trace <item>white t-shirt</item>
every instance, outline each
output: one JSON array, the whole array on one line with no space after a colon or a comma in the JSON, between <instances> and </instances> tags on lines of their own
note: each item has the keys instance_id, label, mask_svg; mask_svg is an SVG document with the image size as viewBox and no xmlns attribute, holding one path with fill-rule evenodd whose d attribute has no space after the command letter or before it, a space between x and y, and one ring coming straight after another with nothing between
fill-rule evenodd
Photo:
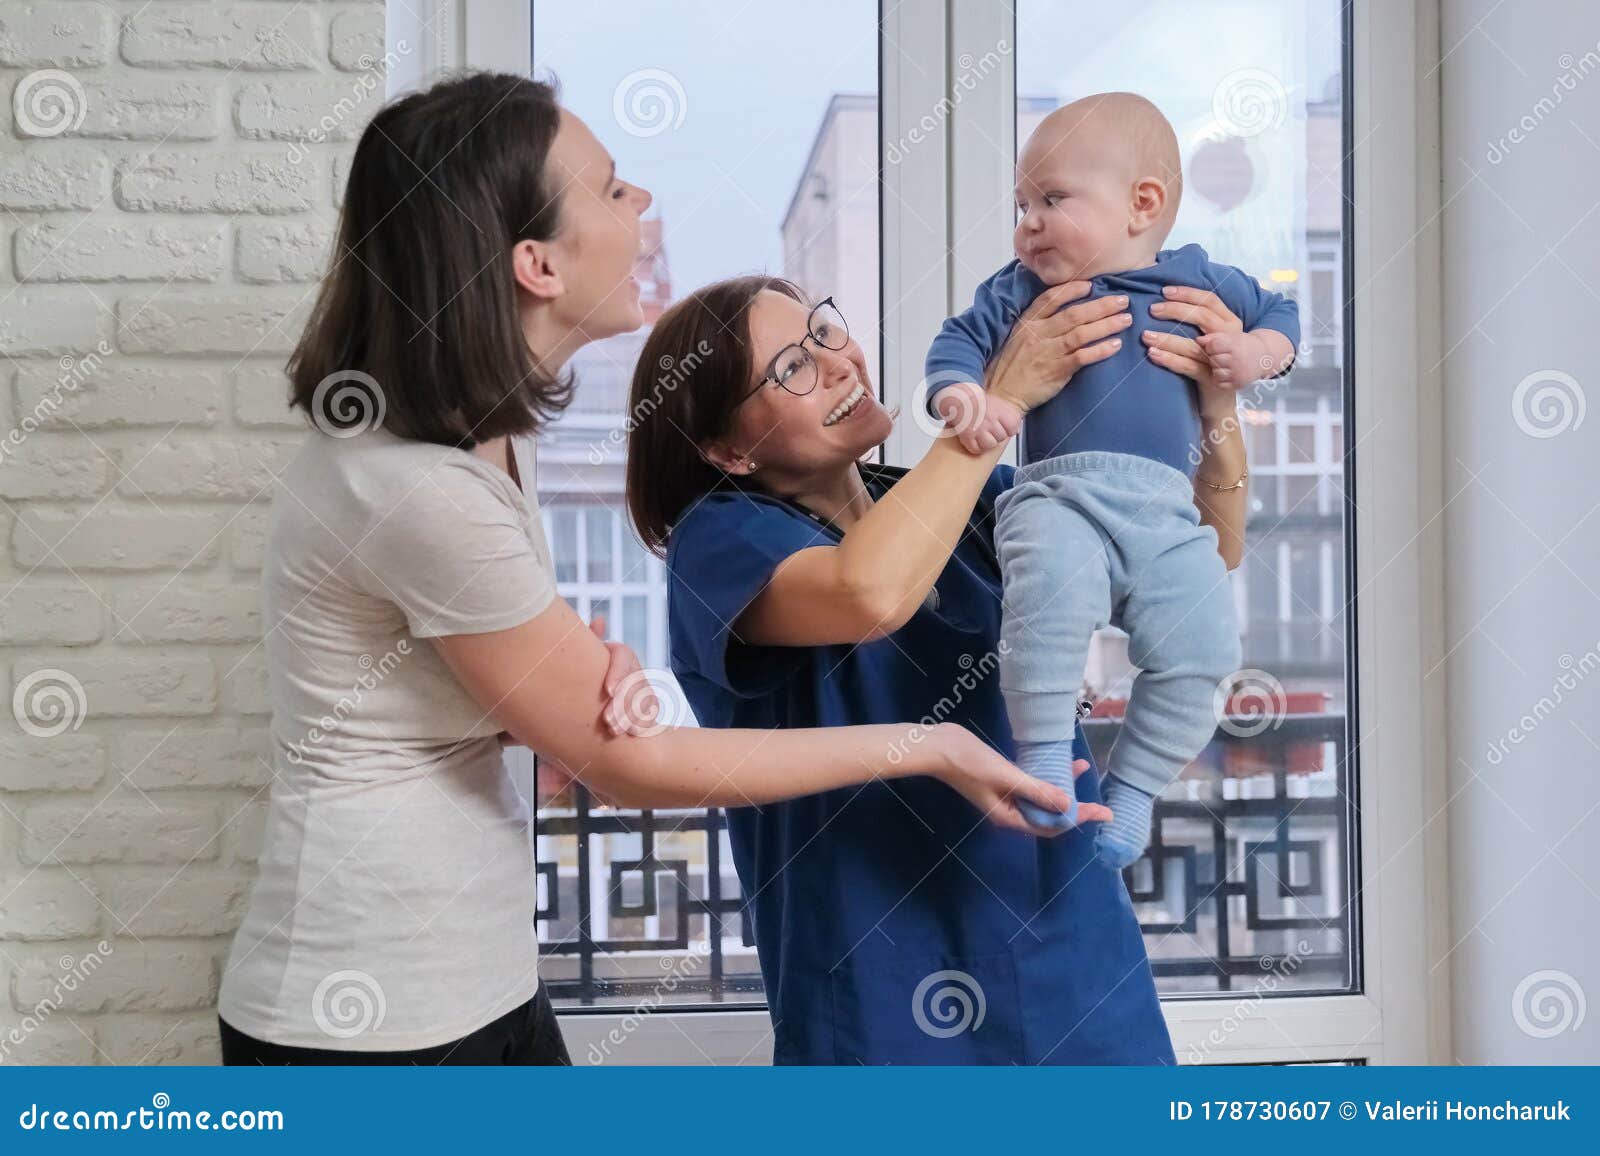
<instances>
[{"instance_id":1,"label":"white t-shirt","mask_svg":"<svg viewBox=\"0 0 1600 1156\"><path fill-rule=\"evenodd\" d=\"M377 429L344 439L313 432L276 486L262 581L275 769L259 876L223 973L218 1013L241 1032L276 1044L358 1051L412 1050L467 1036L528 999L537 991L536 883L530 808L504 768L495 720L473 701L425 638L510 628L539 614L556 596L554 570L537 508L504 470L464 450L402 439ZM518 473L532 483L531 454L524 445Z\"/></svg>"}]
</instances>

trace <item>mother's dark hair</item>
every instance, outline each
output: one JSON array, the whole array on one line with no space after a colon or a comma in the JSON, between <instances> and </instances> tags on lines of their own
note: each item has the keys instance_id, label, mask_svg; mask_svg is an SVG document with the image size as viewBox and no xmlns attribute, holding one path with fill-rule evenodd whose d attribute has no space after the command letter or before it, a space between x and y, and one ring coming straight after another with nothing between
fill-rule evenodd
<instances>
[{"instance_id":1,"label":"mother's dark hair","mask_svg":"<svg viewBox=\"0 0 1600 1156\"><path fill-rule=\"evenodd\" d=\"M367 123L350 165L331 264L306 327L287 365L292 399L323 429L346 424L333 408L343 392L319 387L336 373L335 385L348 386L352 372L369 375L381 393L382 427L401 437L465 447L503 435L527 433L557 414L570 399L571 380L541 370L528 346L521 323L510 253L519 239L548 240L559 231L559 189L545 171L562 112L553 86L511 74L479 72L452 78L388 104Z\"/></svg>"},{"instance_id":2,"label":"mother's dark hair","mask_svg":"<svg viewBox=\"0 0 1600 1156\"><path fill-rule=\"evenodd\" d=\"M761 292L771 290L805 304L807 297L798 286L782 278L756 275L727 279L701 288L664 312L648 336L636 366L630 395L625 497L633 524L646 548L663 554L671 528L687 508L707 493L728 484L727 475L702 457L700 446L729 434L734 406L749 392L756 370L749 329L749 310Z\"/></svg>"}]
</instances>

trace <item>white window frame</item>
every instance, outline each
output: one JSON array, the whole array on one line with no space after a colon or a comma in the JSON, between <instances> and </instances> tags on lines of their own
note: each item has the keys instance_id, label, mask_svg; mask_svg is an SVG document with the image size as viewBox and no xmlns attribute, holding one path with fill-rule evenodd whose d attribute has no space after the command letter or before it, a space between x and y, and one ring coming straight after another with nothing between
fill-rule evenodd
<instances>
[{"instance_id":1,"label":"white window frame","mask_svg":"<svg viewBox=\"0 0 1600 1156\"><path fill-rule=\"evenodd\" d=\"M1440 650L1442 560L1437 520L1443 504L1440 440L1439 181L1438 0L1352 0L1354 29L1345 101L1351 102L1354 212L1348 251L1353 271L1353 362L1355 558L1359 791L1360 995L1274 996L1252 1005L1249 993L1171 1000L1163 1004L1179 1060L1199 1048L1210 1062L1353 1061L1408 1064L1449 1062L1449 970L1429 968L1449 945L1443 812L1446 798L1441 679L1426 679L1427 656ZM916 138L883 173L883 332L885 399L908 408L920 381L921 354L941 321L971 294L982 273L1010 251L1010 174L992 158L1014 148L1014 56L1008 49L982 83L954 97L959 69L1013 36L1012 0L925 0L884 6L880 93L883 145ZM417 46L391 75L391 92L425 82L438 69L465 65L526 72L530 64L530 9L523 0L391 0L390 41L408 34ZM770 1024L765 1013L659 1009L647 1016L579 1011L560 1017L575 1059L616 1031L627 1040L604 1051L626 1063L765 1063L771 1058ZM913 462L929 442L907 415L885 450L890 462Z\"/></svg>"}]
</instances>

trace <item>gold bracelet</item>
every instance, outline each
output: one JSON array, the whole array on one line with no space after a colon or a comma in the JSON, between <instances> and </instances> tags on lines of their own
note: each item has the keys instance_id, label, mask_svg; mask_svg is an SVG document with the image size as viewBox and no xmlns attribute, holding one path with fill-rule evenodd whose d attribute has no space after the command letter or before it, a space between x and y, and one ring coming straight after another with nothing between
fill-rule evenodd
<instances>
[{"instance_id":1,"label":"gold bracelet","mask_svg":"<svg viewBox=\"0 0 1600 1156\"><path fill-rule=\"evenodd\" d=\"M1202 477L1199 479L1214 491L1221 493L1236 491L1243 487L1249 475L1247 466L1236 481L1230 485L1219 485Z\"/></svg>"}]
</instances>

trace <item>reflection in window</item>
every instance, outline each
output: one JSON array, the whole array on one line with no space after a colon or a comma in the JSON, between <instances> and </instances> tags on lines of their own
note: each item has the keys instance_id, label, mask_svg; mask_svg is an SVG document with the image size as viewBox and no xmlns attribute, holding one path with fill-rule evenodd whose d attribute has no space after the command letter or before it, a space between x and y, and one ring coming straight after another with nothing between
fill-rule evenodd
<instances>
[{"instance_id":1,"label":"reflection in window","mask_svg":"<svg viewBox=\"0 0 1600 1156\"><path fill-rule=\"evenodd\" d=\"M1197 241L1218 261L1241 267L1300 305L1303 345L1292 374L1250 390L1243 415L1251 481L1246 558L1234 575L1245 667L1215 742L1162 797L1152 853L1127 873L1159 985L1166 994L1252 989L1268 966L1278 991L1351 988L1357 981L1353 951L1352 847L1346 714L1344 444L1342 12L1338 0L1249 3L1152 0L1113 6L1018 0L1016 37L1018 143L1051 108L1093 92L1128 89L1152 98L1174 123L1183 156L1185 191L1169 247ZM1133 672L1119 632L1096 639L1087 691L1098 703L1087 732L1101 757L1108 751ZM1259 725L1243 715L1265 705L1269 718Z\"/></svg>"}]
</instances>

